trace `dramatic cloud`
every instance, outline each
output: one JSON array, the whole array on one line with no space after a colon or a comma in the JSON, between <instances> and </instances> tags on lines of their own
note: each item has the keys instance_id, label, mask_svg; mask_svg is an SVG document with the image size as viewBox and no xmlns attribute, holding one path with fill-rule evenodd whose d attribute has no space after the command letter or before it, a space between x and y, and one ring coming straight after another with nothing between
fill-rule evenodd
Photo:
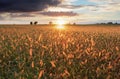
<instances>
[{"instance_id":1,"label":"dramatic cloud","mask_svg":"<svg viewBox=\"0 0 120 79\"><path fill-rule=\"evenodd\" d=\"M52 20L53 21L57 21L55 20L59 17L65 18L66 21L80 23L81 21L84 22L91 22L96 21L98 22L102 20L119 20L120 14L120 0L0 0L0 23L3 23L5 20L5 23L14 23L10 21L15 21L14 24L15 22L19 23L23 22L24 23L29 23L29 21L36 20L41 22L42 23L47 23Z\"/></svg>"},{"instance_id":2,"label":"dramatic cloud","mask_svg":"<svg viewBox=\"0 0 120 79\"><path fill-rule=\"evenodd\" d=\"M49 7L50 6L56 6L62 2L62 0L0 0L0 12L30 12L37 11L41 11Z\"/></svg>"},{"instance_id":3,"label":"dramatic cloud","mask_svg":"<svg viewBox=\"0 0 120 79\"><path fill-rule=\"evenodd\" d=\"M56 17L63 16L77 16L79 14L72 12L52 12L48 11L50 12L41 12L40 14L48 16Z\"/></svg>"},{"instance_id":4,"label":"dramatic cloud","mask_svg":"<svg viewBox=\"0 0 120 79\"><path fill-rule=\"evenodd\" d=\"M19 17L35 17L35 15L34 14L26 13L9 13L9 16L12 17L16 18Z\"/></svg>"}]
</instances>

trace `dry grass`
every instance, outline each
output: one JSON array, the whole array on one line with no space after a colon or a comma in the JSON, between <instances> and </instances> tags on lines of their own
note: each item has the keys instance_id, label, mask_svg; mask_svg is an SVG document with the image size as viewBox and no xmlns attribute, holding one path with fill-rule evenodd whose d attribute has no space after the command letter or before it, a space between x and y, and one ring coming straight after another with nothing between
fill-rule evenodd
<instances>
[{"instance_id":1,"label":"dry grass","mask_svg":"<svg viewBox=\"0 0 120 79\"><path fill-rule=\"evenodd\" d=\"M76 26L70 27L66 27L66 29L62 30L55 29L54 27L34 27L28 26L26 27L1 27L0 30L0 79L63 79L115 79L119 79L120 77L120 27L115 27L113 26L109 27L102 26L96 27L98 26L93 26L87 27L89 26L74 27Z\"/></svg>"}]
</instances>

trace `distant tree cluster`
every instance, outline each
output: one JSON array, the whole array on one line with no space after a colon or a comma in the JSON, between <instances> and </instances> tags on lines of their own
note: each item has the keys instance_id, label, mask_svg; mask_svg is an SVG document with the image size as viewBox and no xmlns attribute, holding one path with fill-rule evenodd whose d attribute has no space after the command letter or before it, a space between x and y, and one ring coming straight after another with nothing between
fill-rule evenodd
<instances>
[{"instance_id":1,"label":"distant tree cluster","mask_svg":"<svg viewBox=\"0 0 120 79\"><path fill-rule=\"evenodd\" d=\"M73 25L76 25L76 23L73 23Z\"/></svg>"},{"instance_id":2,"label":"distant tree cluster","mask_svg":"<svg viewBox=\"0 0 120 79\"><path fill-rule=\"evenodd\" d=\"M39 23L37 21L33 22L31 20L30 25L37 25Z\"/></svg>"},{"instance_id":3,"label":"distant tree cluster","mask_svg":"<svg viewBox=\"0 0 120 79\"><path fill-rule=\"evenodd\" d=\"M110 22L106 22L108 23L100 23L101 24L107 24L112 25L112 24L116 25L120 23L115 22L117 23ZM99 24L99 23L98 23L98 24Z\"/></svg>"},{"instance_id":4,"label":"distant tree cluster","mask_svg":"<svg viewBox=\"0 0 120 79\"><path fill-rule=\"evenodd\" d=\"M49 25L52 25L54 23L51 21L50 20Z\"/></svg>"}]
</instances>

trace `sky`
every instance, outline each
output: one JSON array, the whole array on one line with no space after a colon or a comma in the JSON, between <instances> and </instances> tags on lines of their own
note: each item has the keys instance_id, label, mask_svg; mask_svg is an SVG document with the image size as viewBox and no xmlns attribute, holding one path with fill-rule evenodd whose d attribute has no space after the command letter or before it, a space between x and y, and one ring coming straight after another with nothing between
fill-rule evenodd
<instances>
[{"instance_id":1,"label":"sky","mask_svg":"<svg viewBox=\"0 0 120 79\"><path fill-rule=\"evenodd\" d=\"M29 24L31 20L32 21L38 21L39 24L46 24L50 22L51 21L55 24L58 19L62 19L66 21L66 23L70 23L85 24L100 23L105 22L105 23L110 21L115 22L116 22L120 23L120 0L0 0L0 24Z\"/></svg>"}]
</instances>

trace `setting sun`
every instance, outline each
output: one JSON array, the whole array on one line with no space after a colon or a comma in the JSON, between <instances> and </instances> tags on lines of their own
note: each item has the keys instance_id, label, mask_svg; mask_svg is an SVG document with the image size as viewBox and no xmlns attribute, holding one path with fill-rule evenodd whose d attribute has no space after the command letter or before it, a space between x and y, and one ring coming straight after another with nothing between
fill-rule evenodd
<instances>
[{"instance_id":1,"label":"setting sun","mask_svg":"<svg viewBox=\"0 0 120 79\"><path fill-rule=\"evenodd\" d=\"M64 25L65 23L66 22L62 19L59 19L57 22L58 25Z\"/></svg>"},{"instance_id":2,"label":"setting sun","mask_svg":"<svg viewBox=\"0 0 120 79\"><path fill-rule=\"evenodd\" d=\"M65 27L66 22L63 18L59 18L56 23L57 24L57 28L60 29L64 29Z\"/></svg>"}]
</instances>

